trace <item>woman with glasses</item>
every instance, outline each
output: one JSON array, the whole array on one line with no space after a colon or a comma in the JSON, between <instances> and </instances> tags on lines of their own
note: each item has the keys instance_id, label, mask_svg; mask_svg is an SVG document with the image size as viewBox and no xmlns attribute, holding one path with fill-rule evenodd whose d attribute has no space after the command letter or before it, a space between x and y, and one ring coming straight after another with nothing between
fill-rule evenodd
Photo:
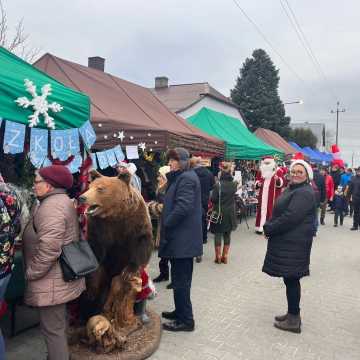
<instances>
[{"instance_id":1,"label":"woman with glasses","mask_svg":"<svg viewBox=\"0 0 360 360\"><path fill-rule=\"evenodd\" d=\"M301 333L300 300L301 293L300 280L303 276L309 275L310 256L313 237L313 226L316 209L316 203L314 191L310 183L313 178L313 172L311 166L302 159L295 159L290 166L290 182L289 186L278 199L275 205L271 219L264 226L264 232L268 242L267 250L262 271L269 275L283 278L286 288L286 293L288 306L288 310L286 314L281 316L276 316L274 326L279 329L296 333Z\"/></svg>"}]
</instances>

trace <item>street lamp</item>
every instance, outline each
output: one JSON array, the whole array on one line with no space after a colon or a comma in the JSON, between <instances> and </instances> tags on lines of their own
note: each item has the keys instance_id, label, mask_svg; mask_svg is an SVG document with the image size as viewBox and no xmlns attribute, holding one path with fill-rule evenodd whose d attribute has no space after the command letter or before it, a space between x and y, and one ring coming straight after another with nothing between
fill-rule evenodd
<instances>
[{"instance_id":1,"label":"street lamp","mask_svg":"<svg viewBox=\"0 0 360 360\"><path fill-rule=\"evenodd\" d=\"M283 103L283 105L296 104L302 104L300 105L304 104L304 101L302 100L299 100L295 101Z\"/></svg>"},{"instance_id":2,"label":"street lamp","mask_svg":"<svg viewBox=\"0 0 360 360\"><path fill-rule=\"evenodd\" d=\"M338 145L338 130L339 114L340 112L344 112L346 111L345 109L339 110L339 106L340 104L338 100L337 103L337 107L336 111L332 110L331 109L331 113L336 113L337 117L336 115L336 145Z\"/></svg>"}]
</instances>

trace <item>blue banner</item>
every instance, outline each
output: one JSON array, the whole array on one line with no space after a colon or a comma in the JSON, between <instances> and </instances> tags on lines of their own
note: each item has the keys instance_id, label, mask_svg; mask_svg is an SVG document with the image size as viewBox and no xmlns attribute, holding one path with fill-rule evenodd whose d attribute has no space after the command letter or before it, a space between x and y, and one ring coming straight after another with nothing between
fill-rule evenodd
<instances>
[{"instance_id":1,"label":"blue banner","mask_svg":"<svg viewBox=\"0 0 360 360\"><path fill-rule=\"evenodd\" d=\"M100 169L104 169L108 167L109 166L108 161L106 154L106 151L101 151L103 152L97 152L96 154L98 161Z\"/></svg>"},{"instance_id":2,"label":"blue banner","mask_svg":"<svg viewBox=\"0 0 360 360\"><path fill-rule=\"evenodd\" d=\"M59 159L63 161L67 159L68 159L69 155L68 142L68 134L67 130L51 130L51 153L53 158L55 159Z\"/></svg>"},{"instance_id":3,"label":"blue banner","mask_svg":"<svg viewBox=\"0 0 360 360\"><path fill-rule=\"evenodd\" d=\"M89 150L95 142L96 140L96 135L94 130L90 122L91 121L87 121L79 130L85 145Z\"/></svg>"},{"instance_id":4,"label":"blue banner","mask_svg":"<svg viewBox=\"0 0 360 360\"><path fill-rule=\"evenodd\" d=\"M95 153L91 153L92 165L93 169L97 169L98 167L97 162L96 155Z\"/></svg>"},{"instance_id":5,"label":"blue banner","mask_svg":"<svg viewBox=\"0 0 360 360\"><path fill-rule=\"evenodd\" d=\"M108 161L109 166L115 166L118 162L117 160L113 149L109 149L105 151Z\"/></svg>"},{"instance_id":6,"label":"blue banner","mask_svg":"<svg viewBox=\"0 0 360 360\"><path fill-rule=\"evenodd\" d=\"M16 123L17 122L6 121L5 126L4 143L3 145L4 153L8 153L13 154L22 153L24 149L24 143L26 126L22 124Z\"/></svg>"},{"instance_id":7,"label":"blue banner","mask_svg":"<svg viewBox=\"0 0 360 360\"><path fill-rule=\"evenodd\" d=\"M121 145L117 145L117 146L113 148L113 150L115 154L117 161L120 162L124 160L125 158L125 156L120 146Z\"/></svg>"},{"instance_id":8,"label":"blue banner","mask_svg":"<svg viewBox=\"0 0 360 360\"><path fill-rule=\"evenodd\" d=\"M52 164L50 160L46 157L44 160L43 165L42 163L42 167L45 167L53 165Z\"/></svg>"},{"instance_id":9,"label":"blue banner","mask_svg":"<svg viewBox=\"0 0 360 360\"><path fill-rule=\"evenodd\" d=\"M79 132L77 128L72 128L74 129L69 129L67 130L68 144L69 155L73 155L77 156L80 152L80 145L79 136Z\"/></svg>"},{"instance_id":10,"label":"blue banner","mask_svg":"<svg viewBox=\"0 0 360 360\"><path fill-rule=\"evenodd\" d=\"M78 155L76 155L72 161L67 165L68 168L72 174L78 172L80 167L81 167L82 162L82 158L80 154Z\"/></svg>"},{"instance_id":11,"label":"blue banner","mask_svg":"<svg viewBox=\"0 0 360 360\"><path fill-rule=\"evenodd\" d=\"M33 128L31 128L30 147L30 153L36 155L36 157L40 157L43 156L43 159L48 153L48 130Z\"/></svg>"},{"instance_id":12,"label":"blue banner","mask_svg":"<svg viewBox=\"0 0 360 360\"><path fill-rule=\"evenodd\" d=\"M43 164L46 157L46 155L43 155L35 153L30 153L30 157L29 157L31 162L35 168L40 169ZM45 131L47 131L46 129Z\"/></svg>"}]
</instances>

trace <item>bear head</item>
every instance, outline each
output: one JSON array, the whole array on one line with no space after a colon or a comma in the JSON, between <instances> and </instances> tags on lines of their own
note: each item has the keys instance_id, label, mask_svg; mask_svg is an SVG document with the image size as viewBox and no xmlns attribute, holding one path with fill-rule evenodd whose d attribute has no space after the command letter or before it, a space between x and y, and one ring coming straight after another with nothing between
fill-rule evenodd
<instances>
[{"instance_id":1,"label":"bear head","mask_svg":"<svg viewBox=\"0 0 360 360\"><path fill-rule=\"evenodd\" d=\"M109 218L118 218L124 215L128 216L139 207L139 203L143 203L144 201L138 191L131 186L130 185L131 176L127 173L121 174L117 177L111 177L103 176L95 170L90 171L91 178L91 182L88 190L79 197L79 201L87 206L86 215L92 217Z\"/></svg>"}]
</instances>

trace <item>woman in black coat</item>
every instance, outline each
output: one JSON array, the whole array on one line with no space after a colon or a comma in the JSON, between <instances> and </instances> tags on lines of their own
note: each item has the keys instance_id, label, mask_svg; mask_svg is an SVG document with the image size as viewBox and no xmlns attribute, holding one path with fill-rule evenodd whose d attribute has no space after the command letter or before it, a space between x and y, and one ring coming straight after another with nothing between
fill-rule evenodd
<instances>
[{"instance_id":1,"label":"woman in black coat","mask_svg":"<svg viewBox=\"0 0 360 360\"><path fill-rule=\"evenodd\" d=\"M301 333L301 325L300 310L299 306L301 293L300 280L303 276L309 275L310 255L313 237L313 225L316 212L316 203L314 191L310 183L313 177L313 173L310 165L303 160L294 160L290 167L290 185L278 199L275 205L272 217L264 226L264 232L268 240L267 250L262 271L272 276L283 277L286 288L286 293L288 305L288 314L281 316L276 316L274 326L280 329L297 333Z\"/></svg>"},{"instance_id":2,"label":"woman in black coat","mask_svg":"<svg viewBox=\"0 0 360 360\"><path fill-rule=\"evenodd\" d=\"M227 264L231 238L231 232L235 230L237 226L237 223L235 207L235 194L237 190L237 183L233 179L231 172L231 164L224 164L223 168L222 168L219 182L214 187L211 198L213 205L213 211L219 212L220 209L221 219L218 223L211 223L210 231L215 234L215 263L220 264L222 263ZM224 239L224 244L222 254L221 252L222 236Z\"/></svg>"}]
</instances>

